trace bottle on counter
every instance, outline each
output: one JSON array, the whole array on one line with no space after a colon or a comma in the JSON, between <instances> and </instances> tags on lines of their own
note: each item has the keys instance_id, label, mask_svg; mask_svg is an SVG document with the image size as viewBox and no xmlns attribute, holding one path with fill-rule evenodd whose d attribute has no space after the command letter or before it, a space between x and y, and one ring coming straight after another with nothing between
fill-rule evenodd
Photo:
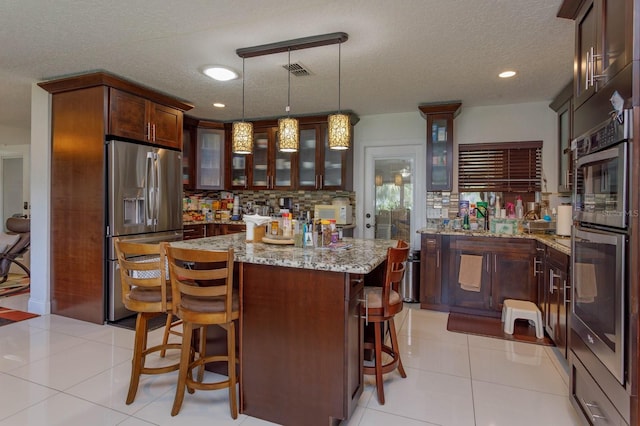
<instances>
[{"instance_id":1,"label":"bottle on counter","mask_svg":"<svg viewBox=\"0 0 640 426\"><path fill-rule=\"evenodd\" d=\"M470 222L469 215L468 213L464 215L462 227L463 230L470 230Z\"/></svg>"},{"instance_id":2,"label":"bottle on counter","mask_svg":"<svg viewBox=\"0 0 640 426\"><path fill-rule=\"evenodd\" d=\"M523 206L522 200L520 196L518 196L516 201L516 205L515 209L516 213L516 218L519 219L523 219L524 215Z\"/></svg>"}]
</instances>

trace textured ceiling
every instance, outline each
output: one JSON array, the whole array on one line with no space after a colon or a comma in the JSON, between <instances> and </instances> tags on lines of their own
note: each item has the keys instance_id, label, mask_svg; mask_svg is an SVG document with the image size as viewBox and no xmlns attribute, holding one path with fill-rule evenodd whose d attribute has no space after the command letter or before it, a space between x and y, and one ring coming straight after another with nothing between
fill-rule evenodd
<instances>
[{"instance_id":1,"label":"textured ceiling","mask_svg":"<svg viewBox=\"0 0 640 426\"><path fill-rule=\"evenodd\" d=\"M31 82L95 70L106 70L194 104L191 116L226 121L241 117L242 84L240 79L224 83L212 81L200 72L205 65L220 64L242 71L242 60L234 52L239 48L340 31L349 33L349 40L342 45L341 108L363 115L417 111L418 104L461 99L463 107L551 100L572 78L574 37L573 22L555 17L562 0L233 0L131 0L123 3L100 0L0 0L0 125L29 128ZM301 62L313 75L291 78L291 115L332 111L338 108L338 45L333 45L291 52L291 62ZM287 53L245 59L246 118L282 116L287 98ZM508 68L518 70L518 76L509 80L498 79L497 73ZM227 104L225 109L212 108L213 101Z\"/></svg>"}]
</instances>

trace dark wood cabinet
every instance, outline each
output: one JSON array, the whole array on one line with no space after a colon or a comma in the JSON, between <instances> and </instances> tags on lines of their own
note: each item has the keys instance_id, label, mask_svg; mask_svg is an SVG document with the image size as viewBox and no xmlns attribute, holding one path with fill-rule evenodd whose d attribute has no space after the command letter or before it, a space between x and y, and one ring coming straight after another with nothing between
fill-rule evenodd
<instances>
[{"instance_id":1,"label":"dark wood cabinet","mask_svg":"<svg viewBox=\"0 0 640 426\"><path fill-rule=\"evenodd\" d=\"M277 148L277 120L254 121L254 143L252 155L232 154L230 133L228 133L226 149L229 154L226 159L227 189L236 190L248 189L259 190L271 189L288 190L298 189L305 190L351 190L353 186L352 170L353 148L341 152L328 149L327 128L327 116L298 117L300 124L300 142L299 151L295 153L281 153ZM352 115L351 121L352 127L357 121L357 117Z\"/></svg>"},{"instance_id":2,"label":"dark wood cabinet","mask_svg":"<svg viewBox=\"0 0 640 426\"><path fill-rule=\"evenodd\" d=\"M439 235L435 235L423 234L421 238L420 269L420 298L421 308L426 309L447 310L447 298L446 280L443 284L442 265L446 262L445 255L447 248L443 246L443 237Z\"/></svg>"},{"instance_id":3,"label":"dark wood cabinet","mask_svg":"<svg viewBox=\"0 0 640 426\"><path fill-rule=\"evenodd\" d=\"M573 129L573 83L571 82L559 93L549 106L557 113L558 133L558 193L571 193L573 186L573 150L571 150L571 142L574 138Z\"/></svg>"},{"instance_id":4,"label":"dark wood cabinet","mask_svg":"<svg viewBox=\"0 0 640 426\"><path fill-rule=\"evenodd\" d=\"M534 272L535 268L536 244L533 240L481 237L463 237L453 236L449 248L449 304L451 309L463 312L494 316L500 316L504 299L510 298L514 299L527 300L537 303L538 293L537 281ZM481 281L479 291L471 291L463 289L459 283L461 258L464 255L478 256L482 257L482 268L479 272Z\"/></svg>"},{"instance_id":5,"label":"dark wood cabinet","mask_svg":"<svg viewBox=\"0 0 640 426\"><path fill-rule=\"evenodd\" d=\"M578 108L594 94L602 88L632 60L633 30L633 0L589 0L581 2L580 7L576 7L578 0L565 0L557 16L576 20L575 44L574 89L574 108Z\"/></svg>"},{"instance_id":6,"label":"dark wood cabinet","mask_svg":"<svg viewBox=\"0 0 640 426\"><path fill-rule=\"evenodd\" d=\"M546 247L546 251L544 267L544 303L543 318L546 332L552 339L563 356L567 359L568 341L568 320L570 309L570 300L571 288L569 272L570 270L570 261L569 256L550 247Z\"/></svg>"},{"instance_id":7,"label":"dark wood cabinet","mask_svg":"<svg viewBox=\"0 0 640 426\"><path fill-rule=\"evenodd\" d=\"M114 88L109 88L109 134L126 138L148 142L180 150L182 149L183 115L181 110L153 102L143 97Z\"/></svg>"},{"instance_id":8,"label":"dark wood cabinet","mask_svg":"<svg viewBox=\"0 0 640 426\"><path fill-rule=\"evenodd\" d=\"M224 189L225 171L225 143L226 132L224 124L215 122L186 117L184 121L183 138L183 188L190 190L217 190Z\"/></svg>"},{"instance_id":9,"label":"dark wood cabinet","mask_svg":"<svg viewBox=\"0 0 640 426\"><path fill-rule=\"evenodd\" d=\"M143 123L143 117L147 112L140 113L141 105L150 103L167 106L176 122L180 122L176 133L166 136L163 125L156 128L156 143L180 147L182 139L182 111L190 109L189 105L107 73L92 73L38 84L51 94L51 136L52 140L51 163L51 227L52 231L50 252L51 264L51 313L100 324L106 320L105 306L106 246L105 240L107 195L105 184L105 139L109 134L125 136L120 132L136 123ZM126 109L115 99L114 110L110 109L111 93L133 95L120 98L132 101ZM133 118L125 120L121 115L131 108ZM145 141L139 134L128 134L133 139ZM111 115L117 116L112 122Z\"/></svg>"},{"instance_id":10,"label":"dark wood cabinet","mask_svg":"<svg viewBox=\"0 0 640 426\"><path fill-rule=\"evenodd\" d=\"M426 145L427 191L451 191L453 187L453 179L454 159L453 155L454 145L454 119L460 111L461 103L457 102L449 103L427 104L419 106L421 112L427 123Z\"/></svg>"},{"instance_id":11,"label":"dark wood cabinet","mask_svg":"<svg viewBox=\"0 0 640 426\"><path fill-rule=\"evenodd\" d=\"M186 240L194 239L198 238L202 238L208 235L205 224L183 224L183 239Z\"/></svg>"}]
</instances>

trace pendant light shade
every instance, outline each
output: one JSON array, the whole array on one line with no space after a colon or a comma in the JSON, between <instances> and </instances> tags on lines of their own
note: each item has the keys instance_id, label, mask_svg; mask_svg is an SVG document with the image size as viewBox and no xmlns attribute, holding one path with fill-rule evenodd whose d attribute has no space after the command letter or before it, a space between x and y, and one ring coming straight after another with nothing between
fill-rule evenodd
<instances>
[{"instance_id":1,"label":"pendant light shade","mask_svg":"<svg viewBox=\"0 0 640 426\"><path fill-rule=\"evenodd\" d=\"M382 175L376 175L375 178L375 185L378 186L382 186L383 182L383 178Z\"/></svg>"},{"instance_id":2,"label":"pendant light shade","mask_svg":"<svg viewBox=\"0 0 640 426\"><path fill-rule=\"evenodd\" d=\"M350 134L350 120L348 115L344 114L332 114L328 116L328 137L330 149L337 150L345 150L349 148L351 135Z\"/></svg>"},{"instance_id":3,"label":"pendant light shade","mask_svg":"<svg viewBox=\"0 0 640 426\"><path fill-rule=\"evenodd\" d=\"M278 120L279 150L280 152L294 152L298 151L299 143L299 131L298 120L290 118L282 118Z\"/></svg>"},{"instance_id":4,"label":"pendant light shade","mask_svg":"<svg viewBox=\"0 0 640 426\"><path fill-rule=\"evenodd\" d=\"M244 57L243 60L242 91L242 122L234 122L232 125L232 152L235 154L251 154L253 146L253 124L244 121L245 115L245 72Z\"/></svg>"},{"instance_id":5,"label":"pendant light shade","mask_svg":"<svg viewBox=\"0 0 640 426\"><path fill-rule=\"evenodd\" d=\"M286 110L287 112L287 117L279 119L278 124L278 141L279 143L278 148L280 152L297 152L299 148L299 127L298 120L289 117L290 109L290 91L291 87L290 80L291 73L290 69L291 67L290 54L291 50L289 48L288 53L288 64L287 68L288 78L288 97Z\"/></svg>"},{"instance_id":6,"label":"pendant light shade","mask_svg":"<svg viewBox=\"0 0 640 426\"><path fill-rule=\"evenodd\" d=\"M338 113L329 115L328 118L328 140L329 148L335 150L345 150L349 148L350 142L350 123L349 116L340 112L341 78L341 42L338 43L339 49L338 72Z\"/></svg>"},{"instance_id":7,"label":"pendant light shade","mask_svg":"<svg viewBox=\"0 0 640 426\"><path fill-rule=\"evenodd\" d=\"M253 146L253 124L249 122L234 122L232 126L232 150L234 154L251 154Z\"/></svg>"},{"instance_id":8,"label":"pendant light shade","mask_svg":"<svg viewBox=\"0 0 640 426\"><path fill-rule=\"evenodd\" d=\"M401 174L400 173L396 173L394 177L394 182L396 186L402 186L403 184L403 178Z\"/></svg>"}]
</instances>

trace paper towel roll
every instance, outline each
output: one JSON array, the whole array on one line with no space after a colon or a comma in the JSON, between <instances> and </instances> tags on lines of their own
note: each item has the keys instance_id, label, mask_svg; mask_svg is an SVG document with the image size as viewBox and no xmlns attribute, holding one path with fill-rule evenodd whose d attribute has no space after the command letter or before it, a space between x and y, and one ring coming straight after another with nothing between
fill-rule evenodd
<instances>
[{"instance_id":1,"label":"paper towel roll","mask_svg":"<svg viewBox=\"0 0 640 426\"><path fill-rule=\"evenodd\" d=\"M571 236L572 218L572 205L560 205L557 209L557 213L556 234L558 235L567 236Z\"/></svg>"}]
</instances>

